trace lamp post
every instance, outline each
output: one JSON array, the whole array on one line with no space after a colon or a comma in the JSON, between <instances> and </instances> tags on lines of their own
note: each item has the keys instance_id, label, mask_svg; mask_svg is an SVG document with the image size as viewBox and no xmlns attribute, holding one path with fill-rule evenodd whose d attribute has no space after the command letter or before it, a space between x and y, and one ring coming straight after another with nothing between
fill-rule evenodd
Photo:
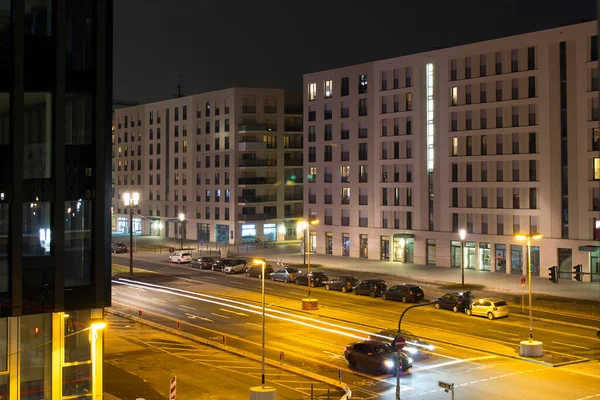
<instances>
[{"instance_id":1,"label":"lamp post","mask_svg":"<svg viewBox=\"0 0 600 400\"><path fill-rule=\"evenodd\" d=\"M183 250L183 234L184 228L183 230L185 218L185 214L181 213L179 215L179 219L181 223L180 227L181 245L181 250Z\"/></svg>"},{"instance_id":2,"label":"lamp post","mask_svg":"<svg viewBox=\"0 0 600 400\"><path fill-rule=\"evenodd\" d=\"M308 299L307 297L308 302L303 302L304 306L309 303L312 304L311 297L311 277L310 262L311 242L309 229L316 229L311 226L313 225L317 225L319 222L318 218L307 223L306 221L298 221L298 228L303 230L303 234L306 239L308 233L308 240L304 242L305 244L305 250L308 246L307 261L307 271L308 283L307 281L308 289Z\"/></svg>"},{"instance_id":3,"label":"lamp post","mask_svg":"<svg viewBox=\"0 0 600 400\"><path fill-rule=\"evenodd\" d=\"M98 351L97 346L99 332L106 327L106 322L102 319L92 319L90 329L91 354L92 368L92 400L99 400L103 398L102 381L99 377L102 377L102 351Z\"/></svg>"},{"instance_id":4,"label":"lamp post","mask_svg":"<svg viewBox=\"0 0 600 400\"><path fill-rule=\"evenodd\" d=\"M461 283L463 290L464 288L464 241L466 237L466 230L462 228L459 232L460 237L461 241L461 258L460 262L461 272Z\"/></svg>"},{"instance_id":5,"label":"lamp post","mask_svg":"<svg viewBox=\"0 0 600 400\"><path fill-rule=\"evenodd\" d=\"M528 291L529 313L529 332L530 330L529 339L530 344L533 340L532 315L532 306L531 275L531 243L532 239L534 240L541 239L542 235L538 233L526 235L516 235L517 240L526 240L527 242L528 263L527 267L528 273Z\"/></svg>"},{"instance_id":6,"label":"lamp post","mask_svg":"<svg viewBox=\"0 0 600 400\"><path fill-rule=\"evenodd\" d=\"M129 222L130 244L129 248L130 254L130 276L133 276L133 222L132 224L133 216L133 207L139 205L139 193L137 192L130 193L126 191L123 195L123 200L126 207L129 207L130 214L129 217Z\"/></svg>"}]
</instances>

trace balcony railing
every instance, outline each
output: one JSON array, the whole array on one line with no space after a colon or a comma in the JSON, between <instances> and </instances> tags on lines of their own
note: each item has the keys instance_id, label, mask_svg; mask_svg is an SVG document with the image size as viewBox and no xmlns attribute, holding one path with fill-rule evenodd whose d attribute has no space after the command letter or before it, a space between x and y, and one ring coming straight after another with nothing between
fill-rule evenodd
<instances>
[{"instance_id":1,"label":"balcony railing","mask_svg":"<svg viewBox=\"0 0 600 400\"><path fill-rule=\"evenodd\" d=\"M303 211L301 210L294 210L292 211L288 211L284 213L284 217L287 218L298 218L303 216Z\"/></svg>"},{"instance_id":2,"label":"balcony railing","mask_svg":"<svg viewBox=\"0 0 600 400\"><path fill-rule=\"evenodd\" d=\"M243 160L239 160L239 167L267 167L276 166L277 164L276 160L253 159L247 160L241 159Z\"/></svg>"},{"instance_id":3,"label":"balcony railing","mask_svg":"<svg viewBox=\"0 0 600 400\"><path fill-rule=\"evenodd\" d=\"M241 132L262 132L269 131L269 129L267 124L239 124L238 127L238 131Z\"/></svg>"},{"instance_id":4,"label":"balcony railing","mask_svg":"<svg viewBox=\"0 0 600 400\"><path fill-rule=\"evenodd\" d=\"M262 141L257 141L253 142L250 141L246 142L239 142L238 145L238 151L257 150L263 150L267 148L267 143Z\"/></svg>"},{"instance_id":5,"label":"balcony railing","mask_svg":"<svg viewBox=\"0 0 600 400\"><path fill-rule=\"evenodd\" d=\"M248 197L238 196L238 203L257 203L272 202L276 202L277 200L277 196L258 196Z\"/></svg>"},{"instance_id":6,"label":"balcony railing","mask_svg":"<svg viewBox=\"0 0 600 400\"><path fill-rule=\"evenodd\" d=\"M292 142L285 144L284 149L303 149L303 142L299 142L295 143L296 142Z\"/></svg>"},{"instance_id":7,"label":"balcony railing","mask_svg":"<svg viewBox=\"0 0 600 400\"><path fill-rule=\"evenodd\" d=\"M250 178L238 178L238 184L241 185L257 185L268 184L272 184L276 183L276 178L260 177L254 177Z\"/></svg>"},{"instance_id":8,"label":"balcony railing","mask_svg":"<svg viewBox=\"0 0 600 400\"><path fill-rule=\"evenodd\" d=\"M267 214L263 213L260 213L256 214L239 214L238 216L238 220L246 222L247 221L255 221L264 220L269 218L273 218L275 217L271 217Z\"/></svg>"},{"instance_id":9,"label":"balcony railing","mask_svg":"<svg viewBox=\"0 0 600 400\"><path fill-rule=\"evenodd\" d=\"M303 195L301 194L292 194L290 195L286 195L285 197L285 201L302 201L303 199Z\"/></svg>"},{"instance_id":10,"label":"balcony railing","mask_svg":"<svg viewBox=\"0 0 600 400\"><path fill-rule=\"evenodd\" d=\"M286 159L288 160L284 160L284 166L288 167L289 166L302 166L303 164L303 160L299 159Z\"/></svg>"}]
</instances>

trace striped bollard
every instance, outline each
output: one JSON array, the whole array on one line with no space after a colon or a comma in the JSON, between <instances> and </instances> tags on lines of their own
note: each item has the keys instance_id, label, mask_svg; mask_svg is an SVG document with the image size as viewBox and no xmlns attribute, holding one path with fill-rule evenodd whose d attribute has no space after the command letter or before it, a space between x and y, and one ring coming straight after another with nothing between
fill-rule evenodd
<instances>
[{"instance_id":1,"label":"striped bollard","mask_svg":"<svg viewBox=\"0 0 600 400\"><path fill-rule=\"evenodd\" d=\"M169 400L176 400L176 386L177 380L175 375L173 375L170 380L170 389Z\"/></svg>"}]
</instances>

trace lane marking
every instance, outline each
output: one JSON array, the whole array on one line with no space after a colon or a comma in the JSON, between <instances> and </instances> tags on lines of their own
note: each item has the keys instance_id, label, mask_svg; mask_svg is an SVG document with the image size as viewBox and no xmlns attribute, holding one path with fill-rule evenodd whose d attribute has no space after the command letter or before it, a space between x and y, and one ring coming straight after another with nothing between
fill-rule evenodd
<instances>
[{"instance_id":1,"label":"lane marking","mask_svg":"<svg viewBox=\"0 0 600 400\"><path fill-rule=\"evenodd\" d=\"M254 323L248 322L246 322L246 324L255 326L261 328L263 327L261 326L263 325Z\"/></svg>"},{"instance_id":2,"label":"lane marking","mask_svg":"<svg viewBox=\"0 0 600 400\"><path fill-rule=\"evenodd\" d=\"M156 301L166 303L167 301L162 299L156 298L153 297L152 299Z\"/></svg>"},{"instance_id":3,"label":"lane marking","mask_svg":"<svg viewBox=\"0 0 600 400\"><path fill-rule=\"evenodd\" d=\"M230 281L228 282L240 285L244 285L244 284L243 282L231 281Z\"/></svg>"},{"instance_id":4,"label":"lane marking","mask_svg":"<svg viewBox=\"0 0 600 400\"><path fill-rule=\"evenodd\" d=\"M463 363L474 363L474 361L477 361L491 359L499 357L494 355L490 355L488 356L484 356L465 359L461 359L430 365L422 367L414 368L417 370L427 370Z\"/></svg>"},{"instance_id":5,"label":"lane marking","mask_svg":"<svg viewBox=\"0 0 600 400\"><path fill-rule=\"evenodd\" d=\"M304 294L306 293L294 292L291 291L287 293L297 295L303 296L306 295Z\"/></svg>"},{"instance_id":6,"label":"lane marking","mask_svg":"<svg viewBox=\"0 0 600 400\"><path fill-rule=\"evenodd\" d=\"M192 307L184 305L179 305L180 307L193 310L197 310L193 307Z\"/></svg>"},{"instance_id":7,"label":"lane marking","mask_svg":"<svg viewBox=\"0 0 600 400\"><path fill-rule=\"evenodd\" d=\"M216 280L218 279L216 277L202 276L201 278Z\"/></svg>"},{"instance_id":8,"label":"lane marking","mask_svg":"<svg viewBox=\"0 0 600 400\"><path fill-rule=\"evenodd\" d=\"M230 310L224 308L220 308L219 310L225 312L230 313L241 316L247 316L249 315L241 312L238 312Z\"/></svg>"},{"instance_id":9,"label":"lane marking","mask_svg":"<svg viewBox=\"0 0 600 400\"><path fill-rule=\"evenodd\" d=\"M590 348L570 344L561 342L554 341L551 343L568 346L581 349L590 350Z\"/></svg>"},{"instance_id":10,"label":"lane marking","mask_svg":"<svg viewBox=\"0 0 600 400\"><path fill-rule=\"evenodd\" d=\"M488 329L488 331L493 332L501 333L507 335L518 337L520 335L511 333L498 330Z\"/></svg>"},{"instance_id":11,"label":"lane marking","mask_svg":"<svg viewBox=\"0 0 600 400\"><path fill-rule=\"evenodd\" d=\"M201 317L198 319L209 322L214 322L214 321L208 318L202 317Z\"/></svg>"},{"instance_id":12,"label":"lane marking","mask_svg":"<svg viewBox=\"0 0 600 400\"><path fill-rule=\"evenodd\" d=\"M226 319L230 319L230 317L211 312L210 314L212 315Z\"/></svg>"},{"instance_id":13,"label":"lane marking","mask_svg":"<svg viewBox=\"0 0 600 400\"><path fill-rule=\"evenodd\" d=\"M462 324L458 323L447 321L436 319L431 319L434 321L440 322L444 324L460 325Z\"/></svg>"},{"instance_id":14,"label":"lane marking","mask_svg":"<svg viewBox=\"0 0 600 400\"><path fill-rule=\"evenodd\" d=\"M265 290L269 290L274 291L275 289L269 287L265 287Z\"/></svg>"}]
</instances>

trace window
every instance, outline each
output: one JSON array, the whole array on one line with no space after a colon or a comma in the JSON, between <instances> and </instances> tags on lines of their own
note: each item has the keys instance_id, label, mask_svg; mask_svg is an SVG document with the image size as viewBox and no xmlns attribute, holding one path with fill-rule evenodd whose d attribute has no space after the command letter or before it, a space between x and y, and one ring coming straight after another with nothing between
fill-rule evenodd
<instances>
[{"instance_id":1,"label":"window","mask_svg":"<svg viewBox=\"0 0 600 400\"><path fill-rule=\"evenodd\" d=\"M359 143L359 155L358 159L361 161L366 160L368 160L368 147L367 143Z\"/></svg>"},{"instance_id":2,"label":"window","mask_svg":"<svg viewBox=\"0 0 600 400\"><path fill-rule=\"evenodd\" d=\"M348 183L350 180L350 166L346 165L340 167L341 182L344 183Z\"/></svg>"},{"instance_id":3,"label":"window","mask_svg":"<svg viewBox=\"0 0 600 400\"><path fill-rule=\"evenodd\" d=\"M472 182L472 163L467 163L466 168L466 181L468 182Z\"/></svg>"},{"instance_id":4,"label":"window","mask_svg":"<svg viewBox=\"0 0 600 400\"><path fill-rule=\"evenodd\" d=\"M467 140L466 143L467 147L466 148L466 154L467 156L471 156L472 154L472 136L467 136L466 139Z\"/></svg>"},{"instance_id":5,"label":"window","mask_svg":"<svg viewBox=\"0 0 600 400\"><path fill-rule=\"evenodd\" d=\"M486 83L481 83L480 86L480 103L486 103L487 101L487 88Z\"/></svg>"},{"instance_id":6,"label":"window","mask_svg":"<svg viewBox=\"0 0 600 400\"><path fill-rule=\"evenodd\" d=\"M178 121L179 119L179 109L180 108L176 107L174 109L174 121Z\"/></svg>"},{"instance_id":7,"label":"window","mask_svg":"<svg viewBox=\"0 0 600 400\"><path fill-rule=\"evenodd\" d=\"M341 200L341 204L344 205L349 205L350 203L350 188L342 188Z\"/></svg>"},{"instance_id":8,"label":"window","mask_svg":"<svg viewBox=\"0 0 600 400\"><path fill-rule=\"evenodd\" d=\"M220 122L221 121L217 120L215 122L215 133L220 133ZM185 130L184 131L185 133Z\"/></svg>"},{"instance_id":9,"label":"window","mask_svg":"<svg viewBox=\"0 0 600 400\"><path fill-rule=\"evenodd\" d=\"M596 128L598 127L592 129L592 150L595 151L599 151L600 149L600 128Z\"/></svg>"},{"instance_id":10,"label":"window","mask_svg":"<svg viewBox=\"0 0 600 400\"><path fill-rule=\"evenodd\" d=\"M532 209L537 209L537 189L535 188L530 188L529 191L529 208Z\"/></svg>"},{"instance_id":11,"label":"window","mask_svg":"<svg viewBox=\"0 0 600 400\"><path fill-rule=\"evenodd\" d=\"M600 158L596 157L593 160L593 179L596 180L600 180Z\"/></svg>"},{"instance_id":12,"label":"window","mask_svg":"<svg viewBox=\"0 0 600 400\"><path fill-rule=\"evenodd\" d=\"M481 146L480 151L481 155L487 155L487 137L486 135L482 135L481 138Z\"/></svg>"},{"instance_id":13,"label":"window","mask_svg":"<svg viewBox=\"0 0 600 400\"><path fill-rule=\"evenodd\" d=\"M367 116L367 99L365 98L363 99L359 99L359 107L358 112L359 116Z\"/></svg>"},{"instance_id":14,"label":"window","mask_svg":"<svg viewBox=\"0 0 600 400\"><path fill-rule=\"evenodd\" d=\"M360 183L364 183L368 182L368 166L366 165L360 165L359 168L359 181Z\"/></svg>"},{"instance_id":15,"label":"window","mask_svg":"<svg viewBox=\"0 0 600 400\"><path fill-rule=\"evenodd\" d=\"M458 156L458 137L452 137L451 142L451 155L454 156Z\"/></svg>"},{"instance_id":16,"label":"window","mask_svg":"<svg viewBox=\"0 0 600 400\"><path fill-rule=\"evenodd\" d=\"M208 117L211 115L211 109L210 102L206 102L205 105L205 116Z\"/></svg>"},{"instance_id":17,"label":"window","mask_svg":"<svg viewBox=\"0 0 600 400\"><path fill-rule=\"evenodd\" d=\"M316 90L316 83L309 83L308 86L308 99L309 101L313 101L316 100L316 95L317 97Z\"/></svg>"},{"instance_id":18,"label":"window","mask_svg":"<svg viewBox=\"0 0 600 400\"><path fill-rule=\"evenodd\" d=\"M330 145L326 145L324 151L324 161L327 162L331 162L332 160L332 151L333 147Z\"/></svg>"},{"instance_id":19,"label":"window","mask_svg":"<svg viewBox=\"0 0 600 400\"><path fill-rule=\"evenodd\" d=\"M451 115L451 131L454 131L452 132L458 131L458 117L456 112L452 112Z\"/></svg>"},{"instance_id":20,"label":"window","mask_svg":"<svg viewBox=\"0 0 600 400\"><path fill-rule=\"evenodd\" d=\"M529 163L529 180L532 181L536 181L537 179L537 165L536 160L530 160Z\"/></svg>"},{"instance_id":21,"label":"window","mask_svg":"<svg viewBox=\"0 0 600 400\"><path fill-rule=\"evenodd\" d=\"M466 57L465 60L465 79L470 79L471 77L471 57Z\"/></svg>"},{"instance_id":22,"label":"window","mask_svg":"<svg viewBox=\"0 0 600 400\"><path fill-rule=\"evenodd\" d=\"M348 96L350 88L349 79L348 77L345 77L341 79L341 88L340 92L341 96Z\"/></svg>"},{"instance_id":23,"label":"window","mask_svg":"<svg viewBox=\"0 0 600 400\"><path fill-rule=\"evenodd\" d=\"M501 52L496 52L495 55L495 74L497 75L502 74L502 56Z\"/></svg>"},{"instance_id":24,"label":"window","mask_svg":"<svg viewBox=\"0 0 600 400\"><path fill-rule=\"evenodd\" d=\"M410 93L406 93L406 100L405 98L406 104L406 111L412 111L412 93L408 92Z\"/></svg>"},{"instance_id":25,"label":"window","mask_svg":"<svg viewBox=\"0 0 600 400\"><path fill-rule=\"evenodd\" d=\"M528 47L528 52L527 50L528 57L528 61L527 66L528 64L528 70L534 70L535 68L535 47Z\"/></svg>"},{"instance_id":26,"label":"window","mask_svg":"<svg viewBox=\"0 0 600 400\"><path fill-rule=\"evenodd\" d=\"M470 85L466 85L465 88L465 104L472 104L472 86Z\"/></svg>"},{"instance_id":27,"label":"window","mask_svg":"<svg viewBox=\"0 0 600 400\"><path fill-rule=\"evenodd\" d=\"M479 76L481 77L485 77L486 75L486 64L487 58L485 54L481 54L480 57L480 65Z\"/></svg>"},{"instance_id":28,"label":"window","mask_svg":"<svg viewBox=\"0 0 600 400\"><path fill-rule=\"evenodd\" d=\"M452 59L450 63L450 80L453 81L457 80L457 61L456 59Z\"/></svg>"},{"instance_id":29,"label":"window","mask_svg":"<svg viewBox=\"0 0 600 400\"><path fill-rule=\"evenodd\" d=\"M502 81L496 81L496 101L502 101Z\"/></svg>"},{"instance_id":30,"label":"window","mask_svg":"<svg viewBox=\"0 0 600 400\"><path fill-rule=\"evenodd\" d=\"M511 52L511 72L518 72L518 49L512 49Z\"/></svg>"},{"instance_id":31,"label":"window","mask_svg":"<svg viewBox=\"0 0 600 400\"><path fill-rule=\"evenodd\" d=\"M316 140L316 127L314 126L309 126L308 137L308 141L311 142L315 142Z\"/></svg>"},{"instance_id":32,"label":"window","mask_svg":"<svg viewBox=\"0 0 600 400\"><path fill-rule=\"evenodd\" d=\"M367 93L368 85L367 75L365 74L363 74L359 76L359 81L358 92L359 94L363 94Z\"/></svg>"},{"instance_id":33,"label":"window","mask_svg":"<svg viewBox=\"0 0 600 400\"><path fill-rule=\"evenodd\" d=\"M536 78L534 77L529 77L528 80L528 97L531 98L535 98L536 96Z\"/></svg>"},{"instance_id":34,"label":"window","mask_svg":"<svg viewBox=\"0 0 600 400\"><path fill-rule=\"evenodd\" d=\"M332 80L326 80L324 84L325 99L326 98L331 98L332 96Z\"/></svg>"},{"instance_id":35,"label":"window","mask_svg":"<svg viewBox=\"0 0 600 400\"><path fill-rule=\"evenodd\" d=\"M452 182L457 182L458 180L458 164L452 162L451 167Z\"/></svg>"},{"instance_id":36,"label":"window","mask_svg":"<svg viewBox=\"0 0 600 400\"><path fill-rule=\"evenodd\" d=\"M594 35L593 37L592 35L590 42L591 46L590 53L590 61L598 61L598 35Z\"/></svg>"},{"instance_id":37,"label":"window","mask_svg":"<svg viewBox=\"0 0 600 400\"><path fill-rule=\"evenodd\" d=\"M309 167L308 182L311 183L316 183L317 175L317 168L313 166L314 167Z\"/></svg>"},{"instance_id":38,"label":"window","mask_svg":"<svg viewBox=\"0 0 600 400\"><path fill-rule=\"evenodd\" d=\"M458 102L458 88L455 86L454 85L451 89L451 94L450 92L451 98L451 104L452 106L456 106Z\"/></svg>"}]
</instances>

